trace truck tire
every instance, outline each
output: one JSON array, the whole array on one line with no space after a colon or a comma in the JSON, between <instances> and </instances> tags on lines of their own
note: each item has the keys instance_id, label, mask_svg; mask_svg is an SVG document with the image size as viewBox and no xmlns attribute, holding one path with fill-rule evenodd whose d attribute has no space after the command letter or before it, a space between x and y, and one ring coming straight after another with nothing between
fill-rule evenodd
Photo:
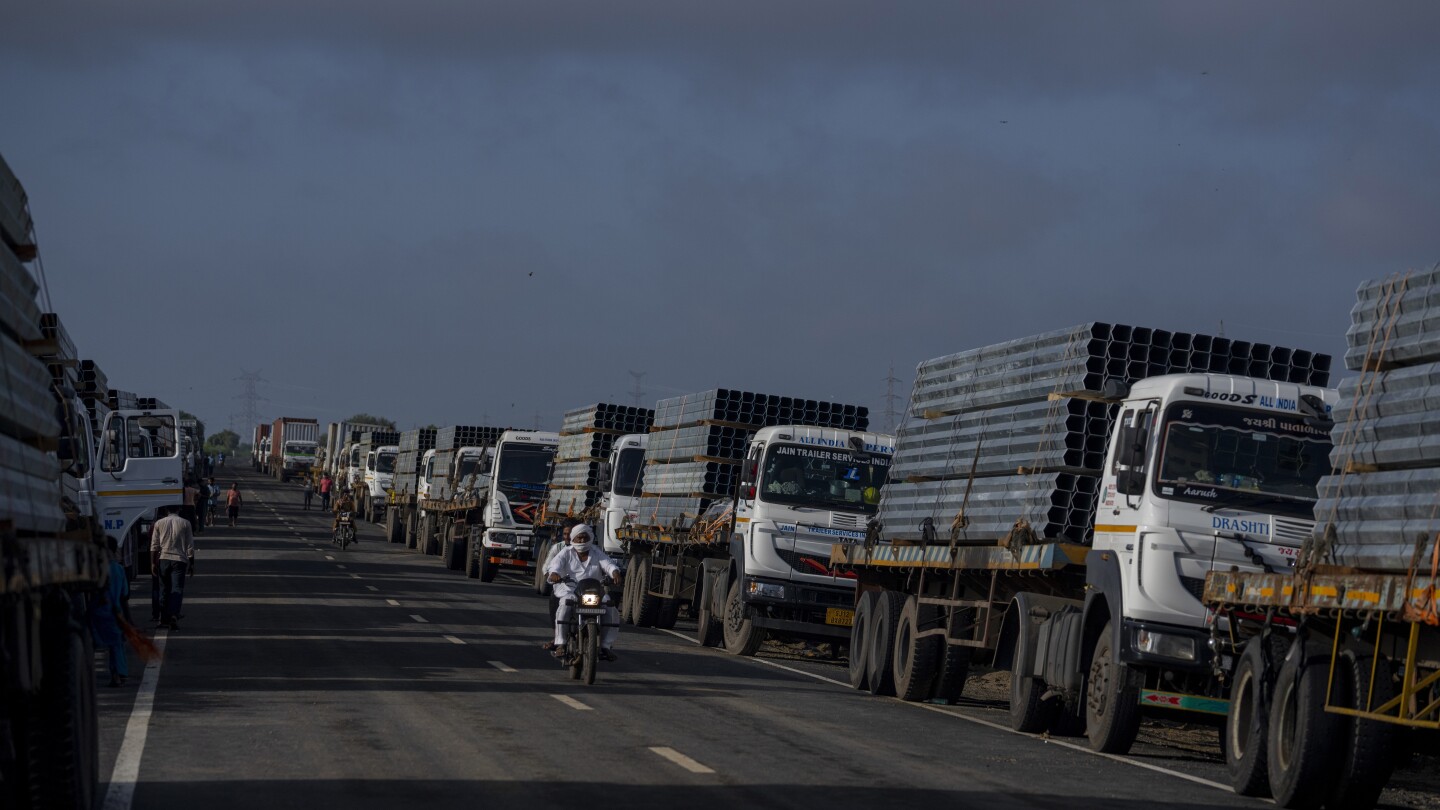
<instances>
[{"instance_id":1,"label":"truck tire","mask_svg":"<svg viewBox=\"0 0 1440 810\"><path fill-rule=\"evenodd\" d=\"M1343 722L1348 733L1342 736L1342 763L1337 787L1328 802L1330 806L1366 810L1375 806L1382 790L1393 772L1396 757L1395 725L1357 718L1346 718ZM1395 698L1395 690L1388 661L1370 654L1349 649L1341 652L1335 675L1333 703L1352 709L1372 710ZM1374 689L1371 693L1372 665L1374 669Z\"/></svg>"},{"instance_id":2,"label":"truck tire","mask_svg":"<svg viewBox=\"0 0 1440 810\"><path fill-rule=\"evenodd\" d=\"M734 577L727 590L726 613L723 622L723 637L726 651L734 655L743 656L753 656L764 642L766 633L763 628L756 627L748 613L741 595L741 577Z\"/></svg>"},{"instance_id":3,"label":"truck tire","mask_svg":"<svg viewBox=\"0 0 1440 810\"><path fill-rule=\"evenodd\" d=\"M98 734L92 648L88 631L69 616L68 607L51 605L46 622L47 639L42 643L44 677L36 703L39 713L31 715L38 723L31 738L37 744L33 754L32 788L39 807L91 808L95 806L98 780Z\"/></svg>"},{"instance_id":4,"label":"truck tire","mask_svg":"<svg viewBox=\"0 0 1440 810\"><path fill-rule=\"evenodd\" d=\"M675 598L661 599L654 626L659 629L673 629L677 621L680 607L680 600Z\"/></svg>"},{"instance_id":5,"label":"truck tire","mask_svg":"<svg viewBox=\"0 0 1440 810\"><path fill-rule=\"evenodd\" d=\"M416 549L418 544L418 526L420 519L417 511L407 516L405 527L405 537L404 539L405 547L409 549Z\"/></svg>"},{"instance_id":6,"label":"truck tire","mask_svg":"<svg viewBox=\"0 0 1440 810\"><path fill-rule=\"evenodd\" d=\"M467 561L465 571L467 577L473 579L479 579L481 572L479 555L484 548L478 544L474 544L467 549L466 560Z\"/></svg>"},{"instance_id":7,"label":"truck tire","mask_svg":"<svg viewBox=\"0 0 1440 810\"><path fill-rule=\"evenodd\" d=\"M404 527L403 522L397 509L387 510L386 521L386 532L387 538L390 543L399 543L404 541Z\"/></svg>"},{"instance_id":8,"label":"truck tire","mask_svg":"<svg viewBox=\"0 0 1440 810\"><path fill-rule=\"evenodd\" d=\"M957 701L963 693L973 655L973 648L945 643L940 655L931 698L951 702Z\"/></svg>"},{"instance_id":9,"label":"truck tire","mask_svg":"<svg viewBox=\"0 0 1440 810\"><path fill-rule=\"evenodd\" d=\"M718 587L719 579L711 578L708 588L697 587L700 597L697 609L697 624L696 639L698 644L703 647L713 647L723 643L723 627L721 622L716 616L712 608L714 601L710 589ZM702 569L699 585L703 586L707 579Z\"/></svg>"},{"instance_id":10,"label":"truck tire","mask_svg":"<svg viewBox=\"0 0 1440 810\"><path fill-rule=\"evenodd\" d=\"M1246 645L1232 677L1229 696L1230 704L1222 739L1222 747L1233 788L1239 796L1269 797L1267 746L1270 710L1275 680L1280 664L1284 657L1287 639L1276 634L1253 637Z\"/></svg>"},{"instance_id":11,"label":"truck tire","mask_svg":"<svg viewBox=\"0 0 1440 810\"><path fill-rule=\"evenodd\" d=\"M494 582L500 566L492 562L490 557L482 543L477 550L478 568L478 573L480 581L486 583Z\"/></svg>"},{"instance_id":12,"label":"truck tire","mask_svg":"<svg viewBox=\"0 0 1440 810\"><path fill-rule=\"evenodd\" d=\"M442 559L444 566L447 570L462 571L465 563L464 548L462 544L462 538L456 536L456 531L453 525L446 533L445 545L443 549Z\"/></svg>"},{"instance_id":13,"label":"truck tire","mask_svg":"<svg viewBox=\"0 0 1440 810\"><path fill-rule=\"evenodd\" d=\"M641 558L637 563L636 590L632 609L634 617L634 624L638 627L654 627L659 611L659 598L650 594L651 566L649 558Z\"/></svg>"},{"instance_id":14,"label":"truck tire","mask_svg":"<svg viewBox=\"0 0 1440 810\"><path fill-rule=\"evenodd\" d=\"M554 544L550 544L542 547L540 555L536 561L533 582L534 589L537 595L546 596L550 589L550 584L544 572L545 561ZM628 594L628 582L626 592ZM625 598L622 597L622 605Z\"/></svg>"},{"instance_id":15,"label":"truck tire","mask_svg":"<svg viewBox=\"0 0 1440 810\"><path fill-rule=\"evenodd\" d=\"M848 655L849 678L851 686L858 690L868 690L867 653L869 648L871 624L876 595L874 591L864 591L857 602L851 631Z\"/></svg>"},{"instance_id":16,"label":"truck tire","mask_svg":"<svg viewBox=\"0 0 1440 810\"><path fill-rule=\"evenodd\" d=\"M1096 642L1090 667L1085 698L1085 724L1091 749L1099 752L1122 755L1128 752L1138 735L1141 718L1139 699L1141 685L1138 673L1118 660L1113 645L1112 624L1107 621Z\"/></svg>"},{"instance_id":17,"label":"truck tire","mask_svg":"<svg viewBox=\"0 0 1440 810\"><path fill-rule=\"evenodd\" d=\"M633 560L627 563L622 589L620 612L620 620L623 624L627 623L631 624L635 623L633 612L634 608L634 596L638 579L638 561Z\"/></svg>"},{"instance_id":18,"label":"truck tire","mask_svg":"<svg viewBox=\"0 0 1440 810\"><path fill-rule=\"evenodd\" d=\"M867 650L867 677L869 690L873 695L892 696L896 693L893 670L894 643L900 615L906 598L904 593L886 589L878 594L872 616L871 638Z\"/></svg>"},{"instance_id":19,"label":"truck tire","mask_svg":"<svg viewBox=\"0 0 1440 810\"><path fill-rule=\"evenodd\" d=\"M1342 715L1325 712L1330 644L1298 639L1290 650L1277 676L1269 721L1267 752L1270 789L1276 804L1286 808L1318 808L1334 795L1344 758L1341 746L1345 725Z\"/></svg>"},{"instance_id":20,"label":"truck tire","mask_svg":"<svg viewBox=\"0 0 1440 810\"><path fill-rule=\"evenodd\" d=\"M918 637L922 631L936 628L938 611L932 605L921 605L917 596L912 595L906 599L900 613L896 627L893 654L893 680L897 697L910 702L925 700L931 696L944 640L938 636Z\"/></svg>"}]
</instances>

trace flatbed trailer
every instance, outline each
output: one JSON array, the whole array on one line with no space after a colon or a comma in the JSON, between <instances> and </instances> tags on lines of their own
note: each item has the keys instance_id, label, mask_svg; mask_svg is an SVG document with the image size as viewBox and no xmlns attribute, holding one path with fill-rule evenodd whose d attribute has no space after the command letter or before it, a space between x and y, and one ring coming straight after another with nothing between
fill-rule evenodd
<instances>
[{"instance_id":1,"label":"flatbed trailer","mask_svg":"<svg viewBox=\"0 0 1440 810\"><path fill-rule=\"evenodd\" d=\"M702 645L718 641L719 618L709 604L700 604L705 578L717 578L728 568L730 559L730 540L734 526L734 511L727 510L725 514L706 522L702 521L685 530L630 526L618 528L616 535L627 547L628 565L622 596L621 619L642 627L674 628L681 607L688 605L698 618Z\"/></svg>"}]
</instances>

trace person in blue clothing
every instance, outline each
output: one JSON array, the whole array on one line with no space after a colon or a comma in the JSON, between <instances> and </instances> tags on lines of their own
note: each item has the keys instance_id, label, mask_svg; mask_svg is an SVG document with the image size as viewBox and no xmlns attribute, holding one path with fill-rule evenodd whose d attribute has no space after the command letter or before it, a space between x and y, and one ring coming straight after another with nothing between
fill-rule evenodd
<instances>
[{"instance_id":1,"label":"person in blue clothing","mask_svg":"<svg viewBox=\"0 0 1440 810\"><path fill-rule=\"evenodd\" d=\"M106 650L110 675L109 686L114 687L124 685L128 676L127 655L124 636L120 628L121 617L128 619L129 582L124 568L117 560L117 545L114 538L107 538L107 547L109 551L109 575L106 587L94 595L90 604L89 619L92 637L96 646Z\"/></svg>"}]
</instances>

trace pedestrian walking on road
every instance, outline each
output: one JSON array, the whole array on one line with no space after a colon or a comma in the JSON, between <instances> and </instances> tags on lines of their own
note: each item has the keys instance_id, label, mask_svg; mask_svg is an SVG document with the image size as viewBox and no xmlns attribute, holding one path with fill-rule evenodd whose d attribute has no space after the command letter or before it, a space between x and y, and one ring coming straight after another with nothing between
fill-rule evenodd
<instances>
[{"instance_id":1,"label":"pedestrian walking on road","mask_svg":"<svg viewBox=\"0 0 1440 810\"><path fill-rule=\"evenodd\" d=\"M116 559L118 547L115 539L111 536L107 541L109 565L108 586L92 596L89 608L89 622L95 646L106 651L110 677L108 685L112 687L123 685L128 677L127 654L124 636L120 626L122 618L128 621L129 582L124 568Z\"/></svg>"},{"instance_id":2,"label":"pedestrian walking on road","mask_svg":"<svg viewBox=\"0 0 1440 810\"><path fill-rule=\"evenodd\" d=\"M171 507L168 515L155 523L151 535L151 562L153 571L158 571L160 588L160 624L172 630L177 630L187 573L193 571L195 550L194 537L189 524Z\"/></svg>"},{"instance_id":3,"label":"pedestrian walking on road","mask_svg":"<svg viewBox=\"0 0 1440 810\"><path fill-rule=\"evenodd\" d=\"M331 494L334 484L333 480L327 472L322 478L320 482L320 492L322 503L322 510L328 511L330 507Z\"/></svg>"},{"instance_id":4,"label":"pedestrian walking on road","mask_svg":"<svg viewBox=\"0 0 1440 810\"><path fill-rule=\"evenodd\" d=\"M207 514L212 498L210 486L202 479L196 488L193 503L196 515L195 533L203 533L204 529L207 524Z\"/></svg>"},{"instance_id":5,"label":"pedestrian walking on road","mask_svg":"<svg viewBox=\"0 0 1440 810\"><path fill-rule=\"evenodd\" d=\"M232 483L231 489L227 492L227 513L230 528L236 526L240 508L243 502L241 494L236 483Z\"/></svg>"},{"instance_id":6,"label":"pedestrian walking on road","mask_svg":"<svg viewBox=\"0 0 1440 810\"><path fill-rule=\"evenodd\" d=\"M223 468L225 465L225 454L221 452L218 456L218 462L220 467Z\"/></svg>"},{"instance_id":7,"label":"pedestrian walking on road","mask_svg":"<svg viewBox=\"0 0 1440 810\"><path fill-rule=\"evenodd\" d=\"M213 526L216 523L218 510L217 508L221 492L214 478L210 477L207 483L209 494L206 515L208 519L207 525Z\"/></svg>"},{"instance_id":8,"label":"pedestrian walking on road","mask_svg":"<svg viewBox=\"0 0 1440 810\"><path fill-rule=\"evenodd\" d=\"M304 508L306 511L310 510L315 489L315 485L311 479L307 478L305 481L303 490L304 500Z\"/></svg>"}]
</instances>

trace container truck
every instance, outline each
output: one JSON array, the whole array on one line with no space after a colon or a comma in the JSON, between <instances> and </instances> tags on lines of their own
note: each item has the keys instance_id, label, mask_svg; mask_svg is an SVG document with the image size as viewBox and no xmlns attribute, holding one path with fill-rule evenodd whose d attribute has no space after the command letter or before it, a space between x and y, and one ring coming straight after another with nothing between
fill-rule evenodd
<instances>
[{"instance_id":1,"label":"container truck","mask_svg":"<svg viewBox=\"0 0 1440 810\"><path fill-rule=\"evenodd\" d=\"M87 600L108 583L109 567L104 537L114 536L124 553L140 519L159 506L179 505L182 494L177 412L161 410L110 409L108 383L92 361L81 361L55 314L38 312L36 278L24 264L37 256L24 190L0 158L0 366L6 370L4 391L0 396L0 571L0 737L0 805L19 808L89 808L97 805L97 720L92 646L87 620ZM105 420L98 429L91 417Z\"/></svg>"},{"instance_id":2,"label":"container truck","mask_svg":"<svg viewBox=\"0 0 1440 810\"><path fill-rule=\"evenodd\" d=\"M296 418L282 417L274 421L269 436L270 446L268 458L269 474L283 483L295 478L306 476L314 464L318 442L318 422L312 418Z\"/></svg>"},{"instance_id":3,"label":"container truck","mask_svg":"<svg viewBox=\"0 0 1440 810\"><path fill-rule=\"evenodd\" d=\"M845 642L853 616L853 579L832 569L828 559L831 541L839 537L857 541L887 479L892 437L868 432L868 410L861 406L720 389L658 402L654 428L646 445L643 492L626 524L616 531L631 559L620 611L625 620L640 626L673 627L682 605L696 614L698 641L738 655L753 655L769 636Z\"/></svg>"},{"instance_id":4,"label":"container truck","mask_svg":"<svg viewBox=\"0 0 1440 810\"><path fill-rule=\"evenodd\" d=\"M1222 744L1234 789L1243 795L1272 796L1281 807L1339 807L1365 810L1375 805L1401 755L1401 734L1413 735L1408 746L1424 747L1422 735L1440 728L1440 616L1435 599L1440 578L1440 453L1433 439L1440 417L1432 387L1440 375L1440 340L1424 326L1440 316L1440 267L1427 272L1402 274L1361 284L1347 337L1346 367L1360 375L1343 381L1331 431L1331 473L1319 482L1313 525L1292 567L1215 566L1206 579L1203 596L1210 615L1208 644L1224 656L1212 668L1228 685L1229 710Z\"/></svg>"},{"instance_id":5,"label":"container truck","mask_svg":"<svg viewBox=\"0 0 1440 810\"><path fill-rule=\"evenodd\" d=\"M1330 359L1310 352L1200 335L1095 323L927 361L919 366L906 422L899 430L892 479L862 543L833 545L828 561L858 578L856 617L851 636L850 679L855 687L914 700L958 698L973 658L1010 672L1010 724L1019 731L1088 736L1091 748L1111 754L1129 751L1145 713L1218 725L1227 713L1223 676L1234 656L1226 646L1216 646L1202 597L1206 575L1213 570L1288 571L1312 527L1316 483L1328 469L1328 413L1337 399L1327 383Z\"/></svg>"},{"instance_id":6,"label":"container truck","mask_svg":"<svg viewBox=\"0 0 1440 810\"><path fill-rule=\"evenodd\" d=\"M254 426L252 444L252 467L256 473L268 473L268 451L267 442L273 426L268 423Z\"/></svg>"},{"instance_id":7,"label":"container truck","mask_svg":"<svg viewBox=\"0 0 1440 810\"><path fill-rule=\"evenodd\" d=\"M417 546L438 549L449 568L461 562L467 576L489 582L505 567L520 573L531 572L534 555L534 525L543 506L559 436L553 432L505 430L487 442L482 434L470 434L447 442L460 446L445 463L446 430L437 435L437 449L430 463L432 475L443 470L446 474L430 480L428 494L420 501L421 515Z\"/></svg>"}]
</instances>

